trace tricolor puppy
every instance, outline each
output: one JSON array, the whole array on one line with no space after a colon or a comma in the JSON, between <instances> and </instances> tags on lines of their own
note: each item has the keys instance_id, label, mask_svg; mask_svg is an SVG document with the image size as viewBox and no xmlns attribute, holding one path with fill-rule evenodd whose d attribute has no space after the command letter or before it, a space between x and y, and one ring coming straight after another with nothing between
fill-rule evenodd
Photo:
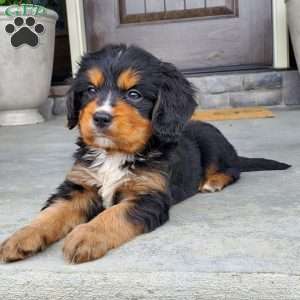
<instances>
[{"instance_id":1,"label":"tricolor puppy","mask_svg":"<svg viewBox=\"0 0 300 300\"><path fill-rule=\"evenodd\" d=\"M68 125L70 129L78 126L79 130L78 149L74 155L75 163L56 193L49 199L39 215L27 226L15 233L0 246L0 260L7 262L17 261L32 255L66 236L63 249L66 260L72 263L80 263L100 258L111 249L118 247L140 234L154 230L168 220L170 207L200 191L205 192L219 191L239 178L241 171L251 171L277 169L287 169L288 165L269 160L240 158L233 147L215 127L205 123L189 121L195 109L194 90L191 85L173 65L161 61L147 52L135 46L110 45L98 52L86 55L82 61L68 100Z\"/></svg>"}]
</instances>

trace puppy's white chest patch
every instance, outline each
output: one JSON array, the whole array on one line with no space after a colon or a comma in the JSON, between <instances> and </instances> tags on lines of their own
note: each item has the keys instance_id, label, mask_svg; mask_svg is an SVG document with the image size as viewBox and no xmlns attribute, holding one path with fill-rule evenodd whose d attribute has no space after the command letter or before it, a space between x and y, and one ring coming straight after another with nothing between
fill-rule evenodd
<instances>
[{"instance_id":1,"label":"puppy's white chest patch","mask_svg":"<svg viewBox=\"0 0 300 300\"><path fill-rule=\"evenodd\" d=\"M126 181L133 175L125 164L133 161L133 156L120 153L109 154L109 155L105 152L101 152L97 157L93 164L90 167L90 169L93 173L97 182L99 187L98 194L102 197L103 201L103 206L106 208L112 206L113 195L118 187Z\"/></svg>"}]
</instances>

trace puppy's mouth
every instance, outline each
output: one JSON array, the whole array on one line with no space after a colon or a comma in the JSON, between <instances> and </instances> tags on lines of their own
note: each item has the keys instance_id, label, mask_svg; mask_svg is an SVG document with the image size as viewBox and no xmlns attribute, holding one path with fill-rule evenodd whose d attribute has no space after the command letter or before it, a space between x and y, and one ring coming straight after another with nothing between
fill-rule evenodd
<instances>
[{"instance_id":1,"label":"puppy's mouth","mask_svg":"<svg viewBox=\"0 0 300 300\"><path fill-rule=\"evenodd\" d=\"M109 122L105 121L97 121L93 120L93 128L94 142L95 146L97 146L101 148L114 148L116 147L116 143L110 133L110 130L112 126L112 121Z\"/></svg>"},{"instance_id":2,"label":"puppy's mouth","mask_svg":"<svg viewBox=\"0 0 300 300\"><path fill-rule=\"evenodd\" d=\"M93 134L95 138L102 138L111 139L110 132L110 126L104 128L97 126L94 122L92 127L93 129Z\"/></svg>"},{"instance_id":3,"label":"puppy's mouth","mask_svg":"<svg viewBox=\"0 0 300 300\"><path fill-rule=\"evenodd\" d=\"M94 145L101 148L115 148L116 146L115 142L113 140L109 135L104 133L102 128L100 131L97 128L96 131L94 135Z\"/></svg>"},{"instance_id":4,"label":"puppy's mouth","mask_svg":"<svg viewBox=\"0 0 300 300\"><path fill-rule=\"evenodd\" d=\"M93 128L93 132L95 137L108 138L109 138L109 128L100 128L94 125Z\"/></svg>"}]
</instances>

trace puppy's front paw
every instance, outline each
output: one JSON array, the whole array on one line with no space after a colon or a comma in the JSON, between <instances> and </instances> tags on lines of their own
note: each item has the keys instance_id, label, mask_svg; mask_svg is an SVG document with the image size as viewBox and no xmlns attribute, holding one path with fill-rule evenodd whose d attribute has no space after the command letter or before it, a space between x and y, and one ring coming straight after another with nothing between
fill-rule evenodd
<instances>
[{"instance_id":1,"label":"puppy's front paw","mask_svg":"<svg viewBox=\"0 0 300 300\"><path fill-rule=\"evenodd\" d=\"M66 238L63 249L64 257L69 263L76 264L94 260L103 256L109 249L109 242L108 238L96 228L88 224L84 224L76 227Z\"/></svg>"},{"instance_id":2,"label":"puppy's front paw","mask_svg":"<svg viewBox=\"0 0 300 300\"><path fill-rule=\"evenodd\" d=\"M15 233L9 238L0 245L0 261L7 262L12 262L24 259L40 251L45 247L45 243L41 234L38 228L28 226L21 229Z\"/></svg>"}]
</instances>

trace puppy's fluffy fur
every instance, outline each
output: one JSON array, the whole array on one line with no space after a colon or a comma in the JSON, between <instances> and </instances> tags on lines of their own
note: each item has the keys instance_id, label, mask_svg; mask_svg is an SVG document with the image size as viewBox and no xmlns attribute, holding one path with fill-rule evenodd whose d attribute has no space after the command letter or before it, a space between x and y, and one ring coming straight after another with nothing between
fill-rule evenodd
<instances>
[{"instance_id":1,"label":"puppy's fluffy fur","mask_svg":"<svg viewBox=\"0 0 300 300\"><path fill-rule=\"evenodd\" d=\"M50 197L40 214L31 224L20 230L2 244L0 248L0 258L6 262L14 261L26 258L67 235L63 250L66 259L74 264L99 258L111 249L117 247L138 235L153 230L167 221L170 207L200 191L205 192L219 191L239 178L241 171L276 170L287 169L288 165L266 159L252 159L239 157L233 147L215 127L206 123L189 121L196 106L193 87L173 65L161 61L147 52L137 47L121 45L110 45L98 52L87 55L83 58L68 99L68 125L70 129L78 126L80 134L77 144L78 148L74 156L76 162L54 195Z\"/></svg>"}]
</instances>

